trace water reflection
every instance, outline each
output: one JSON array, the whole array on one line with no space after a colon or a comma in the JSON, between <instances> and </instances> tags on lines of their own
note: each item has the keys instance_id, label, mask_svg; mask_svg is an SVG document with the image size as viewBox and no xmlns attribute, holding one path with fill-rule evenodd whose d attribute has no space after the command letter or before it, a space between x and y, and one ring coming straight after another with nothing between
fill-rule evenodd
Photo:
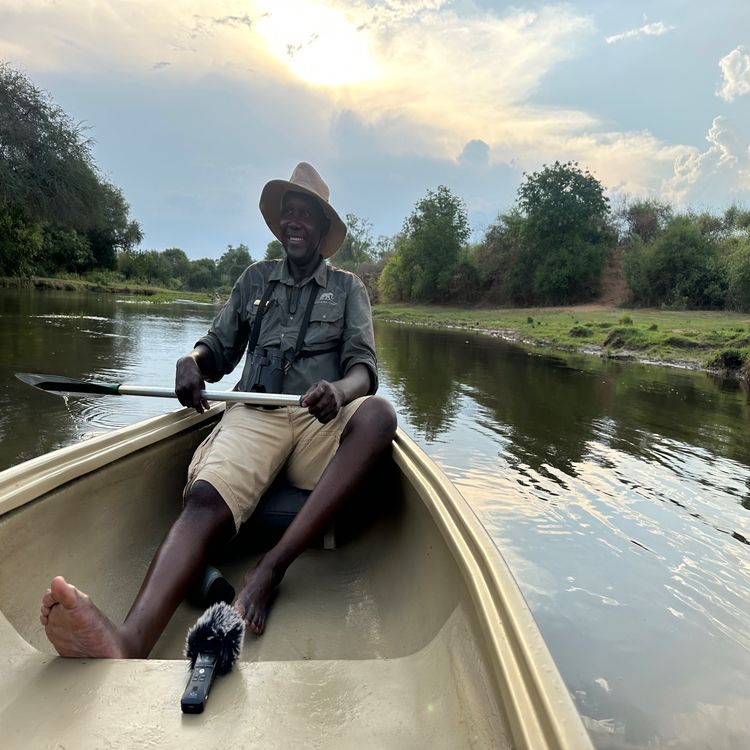
<instances>
[{"instance_id":1,"label":"water reflection","mask_svg":"<svg viewBox=\"0 0 750 750\"><path fill-rule=\"evenodd\" d=\"M427 450L466 497L509 562L596 743L599 748L750 748L747 696L750 692L750 464L750 412L746 390L738 383L689 372L569 356L531 354L487 336L380 324L376 328L383 392L395 402L401 425ZM83 378L160 385L172 383L175 361L207 328L214 309L186 305L152 308L120 302L109 296L0 291L0 343L6 356L0 364L0 387L4 408L0 414L0 461L6 466L84 437L175 408L176 402L159 399L86 396L64 400L29 388L11 377L15 371L48 372ZM231 375L219 387L232 387Z\"/></svg>"}]
</instances>

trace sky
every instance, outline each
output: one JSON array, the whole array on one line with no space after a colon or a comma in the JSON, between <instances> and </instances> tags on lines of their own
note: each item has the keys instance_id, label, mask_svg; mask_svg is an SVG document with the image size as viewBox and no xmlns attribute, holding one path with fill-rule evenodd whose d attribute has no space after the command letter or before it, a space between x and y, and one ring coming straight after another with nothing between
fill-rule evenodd
<instances>
[{"instance_id":1,"label":"sky","mask_svg":"<svg viewBox=\"0 0 750 750\"><path fill-rule=\"evenodd\" d=\"M374 236L396 234L418 200L442 184L465 201L475 242L499 214L510 209L525 175L556 161L575 161L602 182L615 207L627 200L653 198L683 209L722 211L733 202L750 209L750 0L576 0L566 3L509 3L471 0L93 0L0 0L0 58L24 72L94 138L93 156L104 175L121 188L145 234L142 249L182 248L192 258L219 258L229 245L246 244L257 260L272 238L257 208L260 192L268 179L288 179L299 160L313 163L331 188L331 203L342 216L350 212L371 222Z\"/></svg>"}]
</instances>

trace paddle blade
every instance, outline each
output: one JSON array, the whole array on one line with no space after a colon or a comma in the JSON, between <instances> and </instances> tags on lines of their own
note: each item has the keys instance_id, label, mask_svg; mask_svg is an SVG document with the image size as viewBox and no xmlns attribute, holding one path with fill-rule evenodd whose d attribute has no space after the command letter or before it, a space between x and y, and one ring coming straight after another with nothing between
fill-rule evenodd
<instances>
[{"instance_id":1,"label":"paddle blade","mask_svg":"<svg viewBox=\"0 0 750 750\"><path fill-rule=\"evenodd\" d=\"M27 384L48 392L73 393L91 393L113 395L119 395L119 384L109 384L78 380L62 376L27 373L15 373L16 378Z\"/></svg>"}]
</instances>

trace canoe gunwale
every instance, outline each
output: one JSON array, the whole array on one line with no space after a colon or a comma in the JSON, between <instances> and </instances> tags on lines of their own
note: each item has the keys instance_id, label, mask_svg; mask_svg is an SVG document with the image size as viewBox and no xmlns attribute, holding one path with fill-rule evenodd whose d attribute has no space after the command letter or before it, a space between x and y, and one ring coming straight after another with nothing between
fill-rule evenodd
<instances>
[{"instance_id":1,"label":"canoe gunwale","mask_svg":"<svg viewBox=\"0 0 750 750\"><path fill-rule=\"evenodd\" d=\"M117 459L213 419L217 419L226 407L224 403L214 405L201 415L192 409L180 409L61 448L0 472L0 517L77 478L85 475Z\"/></svg>"},{"instance_id":2,"label":"canoe gunwale","mask_svg":"<svg viewBox=\"0 0 750 750\"><path fill-rule=\"evenodd\" d=\"M404 473L421 487L423 500L460 568L475 607L489 647L494 657L490 666L506 705L513 705L507 716L517 746L528 750L557 749L593 750L592 743L517 583L504 559L471 507L452 483L412 440L399 430L394 446L394 459Z\"/></svg>"}]
</instances>

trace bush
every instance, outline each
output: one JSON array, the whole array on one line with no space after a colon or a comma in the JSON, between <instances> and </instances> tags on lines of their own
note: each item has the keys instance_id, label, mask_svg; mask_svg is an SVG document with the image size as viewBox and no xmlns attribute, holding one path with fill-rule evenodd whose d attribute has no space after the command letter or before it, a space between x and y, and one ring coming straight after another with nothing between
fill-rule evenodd
<instances>
[{"instance_id":1,"label":"bush","mask_svg":"<svg viewBox=\"0 0 750 750\"><path fill-rule=\"evenodd\" d=\"M742 368L746 360L746 354L740 350L734 349L728 349L719 353L708 362L708 367L713 369L726 370L738 370Z\"/></svg>"},{"instance_id":2,"label":"bush","mask_svg":"<svg viewBox=\"0 0 750 750\"><path fill-rule=\"evenodd\" d=\"M570 329L569 334L571 337L578 338L583 338L592 336L592 331L588 328L583 326L575 326Z\"/></svg>"},{"instance_id":3,"label":"bush","mask_svg":"<svg viewBox=\"0 0 750 750\"><path fill-rule=\"evenodd\" d=\"M705 222L698 217L680 216L671 220L665 230L650 243L644 243L636 239L625 259L624 265L626 277L636 302L648 305L657 305L693 309L715 309L723 307L726 291L726 279L718 254L718 244Z\"/></svg>"}]
</instances>

